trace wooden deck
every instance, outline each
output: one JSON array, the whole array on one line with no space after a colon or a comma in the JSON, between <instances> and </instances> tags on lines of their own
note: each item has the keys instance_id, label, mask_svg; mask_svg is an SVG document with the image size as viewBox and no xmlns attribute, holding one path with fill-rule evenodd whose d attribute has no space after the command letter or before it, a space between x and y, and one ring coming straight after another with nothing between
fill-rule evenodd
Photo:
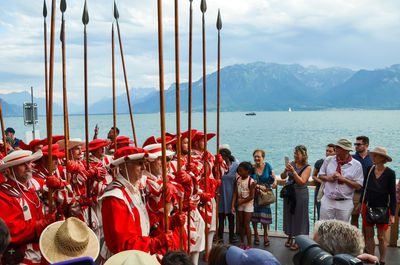
<instances>
[{"instance_id":1,"label":"wooden deck","mask_svg":"<svg viewBox=\"0 0 400 265\"><path fill-rule=\"evenodd\" d=\"M279 232L270 231L270 239L271 245L267 247L263 247L263 242L261 239L260 246L255 246L255 247L266 250L270 252L279 260L282 265L293 265L292 259L296 252L289 249L284 246L286 239L283 235ZM400 264L400 247L388 247L386 258L386 265L396 265ZM206 265L207 263L202 260L202 253L200 256L199 265ZM226 243L228 241L228 235L229 234L225 233L224 238ZM376 247L375 251L378 255L378 247ZM239 246L240 243L235 245Z\"/></svg>"}]
</instances>

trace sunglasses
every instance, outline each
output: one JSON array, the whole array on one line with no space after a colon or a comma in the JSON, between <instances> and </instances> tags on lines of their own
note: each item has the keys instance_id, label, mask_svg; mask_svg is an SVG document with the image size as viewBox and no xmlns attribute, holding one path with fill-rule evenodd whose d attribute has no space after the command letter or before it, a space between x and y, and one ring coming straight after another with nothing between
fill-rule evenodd
<instances>
[{"instance_id":1,"label":"sunglasses","mask_svg":"<svg viewBox=\"0 0 400 265\"><path fill-rule=\"evenodd\" d=\"M354 146L366 145L364 143L354 143Z\"/></svg>"}]
</instances>

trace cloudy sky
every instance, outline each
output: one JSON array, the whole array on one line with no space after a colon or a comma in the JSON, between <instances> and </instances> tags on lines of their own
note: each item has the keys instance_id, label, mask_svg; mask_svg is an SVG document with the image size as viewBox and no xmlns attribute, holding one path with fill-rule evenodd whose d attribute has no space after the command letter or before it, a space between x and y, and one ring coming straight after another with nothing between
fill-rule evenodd
<instances>
[{"instance_id":1,"label":"cloudy sky","mask_svg":"<svg viewBox=\"0 0 400 265\"><path fill-rule=\"evenodd\" d=\"M370 69L383 68L400 62L400 0L243 0L208 0L206 17L207 72L210 73L216 70L217 31L215 25L218 7L221 9L223 26L222 33L222 66L259 61L282 63L298 63L305 66L314 65L321 67L340 66L355 69ZM44 96L44 64L42 0L1 0L0 19L0 93L28 90L33 86L36 95ZM157 8L157 0L117 0L120 16L120 26L129 84L130 88L158 87ZM87 27L88 37L89 101L94 102L104 97L111 97L111 27L113 19L113 0L88 0L88 6L90 21ZM77 103L83 102L83 26L81 20L84 0L67 1L66 20L67 83L69 94L69 99ZM165 84L167 89L175 80L174 57L174 0L163 2ZM179 8L180 24L180 70L181 82L187 81L188 57L188 30L189 0L181 0ZM193 65L193 75L195 81L202 75L201 24L200 0L193 0L194 14ZM55 44L55 64L54 83L55 101L61 101L61 48L59 37L61 15L57 1ZM117 93L122 94L125 88L119 51L119 47L116 42ZM48 12L47 20L48 28L48 40L50 35L51 1L47 0Z\"/></svg>"}]
</instances>

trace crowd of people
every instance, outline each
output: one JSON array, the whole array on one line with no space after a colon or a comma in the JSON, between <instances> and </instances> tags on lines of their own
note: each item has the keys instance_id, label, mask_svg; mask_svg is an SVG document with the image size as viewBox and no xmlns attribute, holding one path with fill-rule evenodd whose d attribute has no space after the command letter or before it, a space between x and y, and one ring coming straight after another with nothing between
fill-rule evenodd
<instances>
[{"instance_id":1,"label":"crowd of people","mask_svg":"<svg viewBox=\"0 0 400 265\"><path fill-rule=\"evenodd\" d=\"M210 264L255 264L239 262L241 256L251 257L246 262L264 260L264 264L280 264L270 252L252 248L260 243L259 227L263 229L263 246L267 248L270 244L268 232L272 219L270 204L275 200L272 190L277 186L277 178L264 150L256 149L253 153L254 163L240 162L234 157L228 144L221 145L216 156L205 150L205 143L216 135L194 130L183 132L178 145L176 135L166 134L166 177L163 173L161 137L150 136L139 149L129 137L120 136L117 128L111 128L106 139L97 139L99 129L95 128L95 136L85 149L86 143L80 139L66 139L62 136L52 136L52 145L48 146L48 139L34 140L27 144L15 138L15 131L9 127L6 131L9 140L0 143L0 217L5 223L1 239L5 246L0 264L48 264L79 257L88 256L102 264L114 264L110 260L142 259L163 264L177 264L173 260L187 260L180 264L198 264L199 254L207 248ZM316 161L313 171L308 160L307 147L300 145L294 148L293 161L287 161L280 178L286 182L279 195L283 200L283 230L288 237L285 246L295 251L300 249L294 237L301 235L309 235L309 192L307 187L311 176L316 185L315 200L319 220L314 229L314 239L333 255L342 251L355 256L361 255L365 250L370 254L375 254L374 227L377 226L379 245L379 263L384 265L387 245L386 231L393 223L396 210L396 173L384 164L393 160L384 147L377 147L369 151L369 137L359 136L354 144L356 151L352 157L353 143L345 138L326 146L326 158ZM326 240L328 231L339 231L354 239L346 240L355 246L338 249L333 240ZM241 241L239 247L224 245L224 229L226 217L229 225L229 244L238 243L237 233ZM362 233L358 228L358 218L362 213ZM176 148L180 146L181 158L176 157ZM212 248L215 236L219 244ZM400 200L400 188L398 184L397 199ZM378 216L378 220L371 220L371 216ZM216 194L220 200L217 209ZM142 257L137 252L149 254ZM250 222L253 228L253 241ZM192 144L189 148L189 136Z\"/></svg>"}]
</instances>

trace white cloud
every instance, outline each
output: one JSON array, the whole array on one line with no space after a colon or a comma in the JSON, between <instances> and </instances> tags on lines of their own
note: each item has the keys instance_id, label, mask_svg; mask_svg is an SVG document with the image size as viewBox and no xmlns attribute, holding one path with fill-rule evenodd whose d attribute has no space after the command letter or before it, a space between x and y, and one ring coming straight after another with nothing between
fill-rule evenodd
<instances>
[{"instance_id":1,"label":"white cloud","mask_svg":"<svg viewBox=\"0 0 400 265\"><path fill-rule=\"evenodd\" d=\"M239 1L220 0L207 2L208 8L206 13L207 69L208 74L216 69L216 33L215 23L218 8L220 8L223 22L222 37L222 66L237 63L243 63L262 60L283 63L315 64L319 66L341 66L354 68L381 68L399 62L400 32L400 0L356 0L352 1L338 0L257 0ZM39 92L44 85L42 1L3 0L0 17L0 91L27 90L32 84ZM158 87L157 1L118 0L120 23L129 87ZM113 1L102 0L98 1L88 0L90 21L87 27L88 35L89 101L93 102L111 94L111 29ZM83 1L67 1L66 22L67 66L67 83L70 100L79 101L83 99L83 28L81 20L83 5ZM175 82L174 45L174 12L173 1L163 1L164 57L165 89ZM189 1L179 1L180 43L180 73L181 81L187 81L188 57L188 15ZM194 0L193 5L194 16L193 61L193 76L196 81L202 74L201 25L200 1ZM59 35L61 15L57 6L55 29L55 58L54 89L59 101L62 86L61 73L61 50ZM124 93L125 89L117 36L115 36L117 94ZM48 10L47 22L48 26L48 39L50 35L51 1L47 0Z\"/></svg>"}]
</instances>

